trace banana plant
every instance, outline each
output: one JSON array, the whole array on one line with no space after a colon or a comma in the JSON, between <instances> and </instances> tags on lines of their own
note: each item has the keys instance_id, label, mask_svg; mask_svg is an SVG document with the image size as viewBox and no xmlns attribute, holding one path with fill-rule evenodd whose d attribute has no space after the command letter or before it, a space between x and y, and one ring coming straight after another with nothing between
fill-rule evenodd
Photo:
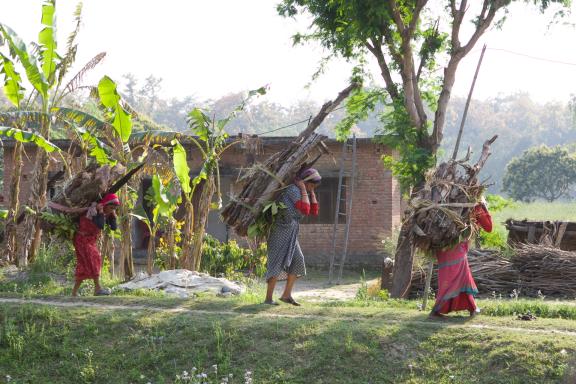
<instances>
[{"instance_id":1,"label":"banana plant","mask_svg":"<svg viewBox=\"0 0 576 384\"><path fill-rule=\"evenodd\" d=\"M66 83L67 74L76 58L77 46L76 40L81 24L81 3L77 7L75 13L76 26L68 39L64 56L58 53L56 35L56 7L55 0L45 0L42 5L41 29L38 36L38 42L27 46L15 31L0 21L0 64L5 79L4 92L9 100L21 111L39 112L39 126L33 133L47 140L51 137L53 120L52 112L54 108L59 107L64 97L79 88L86 73L100 63L105 54L101 53L88 62L83 68ZM32 182L32 187L28 204L34 211L38 211L45 205L48 168L48 157L45 147L40 147L36 160ZM41 240L41 233L38 219L29 215L25 222L25 235L20 259L23 265L32 260ZM30 88L26 97L22 77L15 71L16 63L24 69L25 77ZM32 131L25 120L21 120L15 128L28 131ZM15 153L22 153L18 143Z\"/></svg>"},{"instance_id":2,"label":"banana plant","mask_svg":"<svg viewBox=\"0 0 576 384\"><path fill-rule=\"evenodd\" d=\"M173 215L181 200L179 193L171 193L170 186L166 186L159 175L155 174L152 179L152 186L144 198L154 205L152 212L152 216L150 218L142 206L138 208L136 212L131 215L147 225L150 235L147 250L147 273L151 276L153 269L153 264L156 257L156 237L163 218L169 222L174 220ZM171 264L171 259L167 262Z\"/></svg>"},{"instance_id":3,"label":"banana plant","mask_svg":"<svg viewBox=\"0 0 576 384\"><path fill-rule=\"evenodd\" d=\"M191 179L185 150L178 140L173 140L173 159L174 169L182 187L185 209L185 222L182 237L182 265L186 268L193 270L199 270L201 261L203 239L210 209L221 209L222 199L220 187L219 161L222 154L231 146L238 143L237 141L229 142L229 136L225 129L227 124L243 109L252 97L265 94L267 90L265 86L248 93L247 97L224 119L211 118L201 109L196 108L188 113L188 124L194 136L188 138L197 148L202 157L203 163L199 173ZM212 203L214 192L217 196L216 202Z\"/></svg>"}]
</instances>

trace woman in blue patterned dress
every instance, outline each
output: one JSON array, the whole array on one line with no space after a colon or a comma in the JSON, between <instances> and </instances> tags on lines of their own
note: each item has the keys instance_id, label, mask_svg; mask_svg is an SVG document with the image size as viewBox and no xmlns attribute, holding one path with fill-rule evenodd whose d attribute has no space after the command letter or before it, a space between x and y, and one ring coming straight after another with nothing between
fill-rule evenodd
<instances>
[{"instance_id":1,"label":"woman in blue patterned dress","mask_svg":"<svg viewBox=\"0 0 576 384\"><path fill-rule=\"evenodd\" d=\"M272 296L277 281L286 280L286 285L280 301L297 306L301 305L292 298L292 290L297 278L306 275L304 257L298 241L299 223L302 218L307 215L318 215L319 207L314 190L321 183L321 177L317 170L309 168L299 173L295 179L294 183L288 186L277 200L283 203L286 207L275 221L267 240L268 252L266 280L267 284L267 292L264 304L277 305Z\"/></svg>"}]
</instances>

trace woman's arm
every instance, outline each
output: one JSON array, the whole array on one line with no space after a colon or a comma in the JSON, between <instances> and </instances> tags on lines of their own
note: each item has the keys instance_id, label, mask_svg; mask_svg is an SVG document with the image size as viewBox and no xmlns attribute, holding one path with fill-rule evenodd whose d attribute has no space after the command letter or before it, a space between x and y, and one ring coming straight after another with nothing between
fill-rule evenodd
<instances>
[{"instance_id":1,"label":"woman's arm","mask_svg":"<svg viewBox=\"0 0 576 384\"><path fill-rule=\"evenodd\" d=\"M319 213L319 206L316 195L314 190L313 189L310 193L310 214L314 216L317 216Z\"/></svg>"},{"instance_id":2,"label":"woman's arm","mask_svg":"<svg viewBox=\"0 0 576 384\"><path fill-rule=\"evenodd\" d=\"M473 210L473 215L475 220L482 229L487 232L492 232L492 218L484 204L477 204Z\"/></svg>"},{"instance_id":3,"label":"woman's arm","mask_svg":"<svg viewBox=\"0 0 576 384\"><path fill-rule=\"evenodd\" d=\"M296 181L295 184L299 189L300 195L300 199L296 201L295 202L295 207L304 215L309 215L310 213L310 202L307 191L305 185L303 181Z\"/></svg>"}]
</instances>

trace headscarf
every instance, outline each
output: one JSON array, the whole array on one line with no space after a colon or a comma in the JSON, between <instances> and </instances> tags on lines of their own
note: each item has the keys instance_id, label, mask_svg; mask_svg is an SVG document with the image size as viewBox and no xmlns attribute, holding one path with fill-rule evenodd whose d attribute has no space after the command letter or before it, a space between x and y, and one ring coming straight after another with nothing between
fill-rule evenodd
<instances>
[{"instance_id":1,"label":"headscarf","mask_svg":"<svg viewBox=\"0 0 576 384\"><path fill-rule=\"evenodd\" d=\"M298 179L307 182L316 183L314 184L320 183L322 178L317 170L313 168L307 168L298 174Z\"/></svg>"},{"instance_id":2,"label":"headscarf","mask_svg":"<svg viewBox=\"0 0 576 384\"><path fill-rule=\"evenodd\" d=\"M100 204L105 205L103 206L108 205L110 204L119 206L120 205L120 201L117 195L113 193L108 193L100 200Z\"/></svg>"}]
</instances>

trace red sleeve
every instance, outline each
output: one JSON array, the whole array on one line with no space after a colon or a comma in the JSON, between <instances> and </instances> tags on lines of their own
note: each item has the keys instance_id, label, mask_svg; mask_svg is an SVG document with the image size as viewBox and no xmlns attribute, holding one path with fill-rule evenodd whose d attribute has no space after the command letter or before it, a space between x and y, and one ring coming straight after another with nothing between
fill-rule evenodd
<instances>
[{"instance_id":1,"label":"red sleeve","mask_svg":"<svg viewBox=\"0 0 576 384\"><path fill-rule=\"evenodd\" d=\"M311 203L310 208L310 215L317 216L318 216L319 212L319 204L317 203Z\"/></svg>"},{"instance_id":2,"label":"red sleeve","mask_svg":"<svg viewBox=\"0 0 576 384\"><path fill-rule=\"evenodd\" d=\"M310 213L310 204L308 203L303 202L302 200L298 200L295 204L296 209L297 209L304 215L309 215Z\"/></svg>"},{"instance_id":3,"label":"red sleeve","mask_svg":"<svg viewBox=\"0 0 576 384\"><path fill-rule=\"evenodd\" d=\"M476 221L484 231L488 232L492 232L492 220L490 215L486 207L482 204L479 204L474 207L473 214Z\"/></svg>"}]
</instances>

